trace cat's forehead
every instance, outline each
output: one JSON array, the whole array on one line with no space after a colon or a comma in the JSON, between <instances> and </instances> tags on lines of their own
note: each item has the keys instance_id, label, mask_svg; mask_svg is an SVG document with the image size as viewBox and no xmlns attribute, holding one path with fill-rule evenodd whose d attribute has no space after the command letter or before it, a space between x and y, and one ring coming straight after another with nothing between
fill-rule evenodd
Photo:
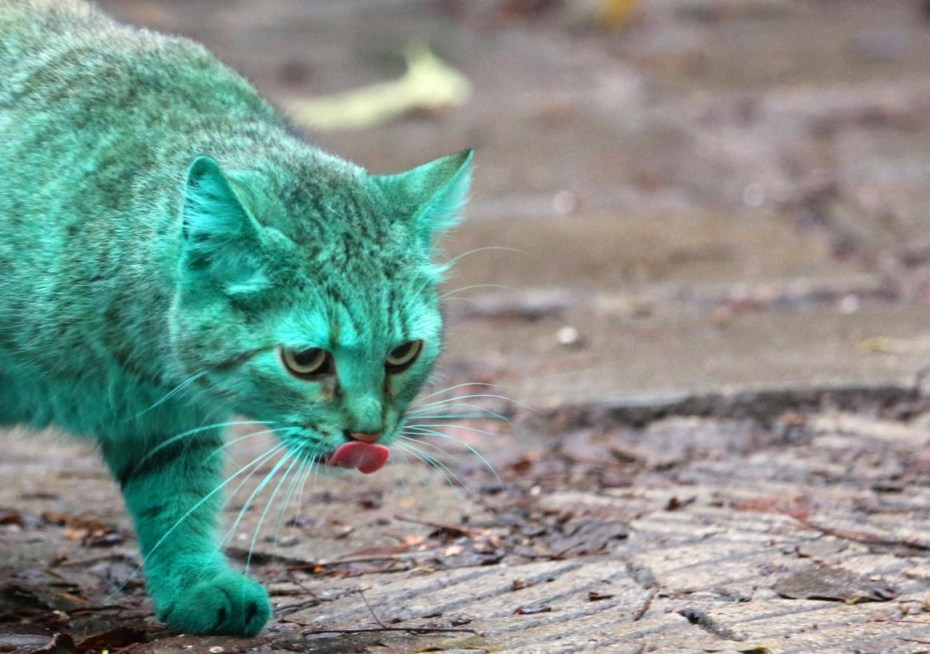
<instances>
[{"instance_id":1,"label":"cat's forehead","mask_svg":"<svg viewBox=\"0 0 930 654\"><path fill-rule=\"evenodd\" d=\"M392 348L401 342L416 339L432 339L440 333L441 322L435 293L424 287L411 287L395 284L388 280L376 277L352 283L343 275L334 275L309 288L291 307L288 329L294 339L312 346L351 350Z\"/></svg>"},{"instance_id":2,"label":"cat's forehead","mask_svg":"<svg viewBox=\"0 0 930 654\"><path fill-rule=\"evenodd\" d=\"M395 211L370 184L365 183L366 173L357 167L315 167L297 170L281 193L288 221L294 236L302 239L309 239L347 231L363 238L384 240L397 225Z\"/></svg>"}]
</instances>

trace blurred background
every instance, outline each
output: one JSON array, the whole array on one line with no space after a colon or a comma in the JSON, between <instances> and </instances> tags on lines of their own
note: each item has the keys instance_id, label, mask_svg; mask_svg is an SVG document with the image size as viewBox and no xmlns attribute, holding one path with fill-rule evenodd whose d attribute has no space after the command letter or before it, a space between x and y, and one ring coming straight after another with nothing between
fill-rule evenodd
<instances>
[{"instance_id":1,"label":"blurred background","mask_svg":"<svg viewBox=\"0 0 930 654\"><path fill-rule=\"evenodd\" d=\"M314 143L377 172L397 171L465 147L476 148L477 174L467 221L445 244L450 257L462 254L449 287L449 375L497 382L514 398L537 406L730 388L899 383L930 360L930 342L925 343L930 266L930 5L914 0L263 0L104 0L99 4L123 19L196 38L249 78L308 131ZM409 67L439 67L418 77Z\"/></svg>"},{"instance_id":2,"label":"blurred background","mask_svg":"<svg viewBox=\"0 0 930 654\"><path fill-rule=\"evenodd\" d=\"M514 421L414 418L446 433L397 450L399 463L372 477L314 475L291 509L277 489L258 474L227 504L227 552L270 587L279 620L258 640L207 647L204 640L158 632L138 577L138 553L115 485L88 444L47 436L37 448L31 437L5 440L0 473L0 651L27 621L45 644L72 633L78 651L173 652L317 651L672 652L913 652L926 645L930 546L930 257L930 1L906 0L97 0L113 16L199 40L249 78L322 147L380 173L396 172L467 147L475 148L476 174L467 218L442 244L455 269L446 286L447 346L438 383ZM402 630L408 625L458 627L464 642Z\"/></svg>"},{"instance_id":3,"label":"blurred background","mask_svg":"<svg viewBox=\"0 0 930 654\"><path fill-rule=\"evenodd\" d=\"M596 402L637 404L683 393L913 385L930 359L930 215L930 4L912 0L239 0L101 0L105 9L123 19L198 39L251 80L300 124L320 146L377 172L398 171L468 146L476 149L477 172L467 220L444 244L448 257L460 257L448 285L449 345L445 365L448 380L492 381L512 398L538 408Z\"/></svg>"}]
</instances>

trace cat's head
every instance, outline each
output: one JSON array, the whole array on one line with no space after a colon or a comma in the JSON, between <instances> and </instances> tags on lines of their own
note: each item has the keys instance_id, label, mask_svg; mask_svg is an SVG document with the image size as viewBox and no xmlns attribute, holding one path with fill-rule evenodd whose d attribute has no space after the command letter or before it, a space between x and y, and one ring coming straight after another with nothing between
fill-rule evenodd
<instances>
[{"instance_id":1,"label":"cat's head","mask_svg":"<svg viewBox=\"0 0 930 654\"><path fill-rule=\"evenodd\" d=\"M444 269L434 261L436 240L459 216L469 187L471 151L436 160L399 175L379 176L320 153L285 170L238 167L227 169L209 157L195 159L187 174L181 220L181 254L177 271L177 294L171 310L171 342L176 365L197 390L197 396L231 412L268 423L291 449L308 460L329 461L371 472L381 466L378 453L396 437L408 405L425 382L440 351L442 328L437 287Z\"/></svg>"}]
</instances>

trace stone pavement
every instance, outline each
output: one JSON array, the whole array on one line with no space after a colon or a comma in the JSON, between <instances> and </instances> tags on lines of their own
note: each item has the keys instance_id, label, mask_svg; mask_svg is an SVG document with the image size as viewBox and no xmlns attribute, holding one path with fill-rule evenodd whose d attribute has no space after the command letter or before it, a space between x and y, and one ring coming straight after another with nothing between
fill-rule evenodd
<instances>
[{"instance_id":1,"label":"stone pavement","mask_svg":"<svg viewBox=\"0 0 930 654\"><path fill-rule=\"evenodd\" d=\"M469 146L477 148L475 190L467 221L444 243L449 257L460 257L448 286L448 347L442 370L445 384L490 383L464 390L506 397L475 400L512 418L510 425L484 420L447 428L487 457L497 478L467 449L449 444L443 466L394 466L360 484L348 477L317 478L296 507L254 536L261 511L251 510L231 538L231 552L271 586L279 620L258 640L194 639L158 632L133 581L112 610L109 594L138 563L118 494L89 451L78 445L8 440L1 467L0 537L7 590L0 598L0 627L15 618L72 636L74 651L217 652L913 652L930 651L930 460L926 373L930 360L930 20L924 3L899 0L644 0L634 21L615 34L594 30L581 12L543 2L354 0L309 3L109 0L100 4L125 18L199 38L280 102L344 90L399 75L404 47L424 41L472 80L475 97L463 108L406 119L363 132L320 133L322 145L382 173ZM233 519L248 493L230 502Z\"/></svg>"}]
</instances>

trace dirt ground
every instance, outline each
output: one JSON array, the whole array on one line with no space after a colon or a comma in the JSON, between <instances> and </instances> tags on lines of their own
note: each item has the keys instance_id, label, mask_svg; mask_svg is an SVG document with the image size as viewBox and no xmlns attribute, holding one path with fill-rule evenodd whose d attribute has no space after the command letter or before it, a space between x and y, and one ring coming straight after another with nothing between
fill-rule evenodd
<instances>
[{"instance_id":1,"label":"dirt ground","mask_svg":"<svg viewBox=\"0 0 930 654\"><path fill-rule=\"evenodd\" d=\"M154 621L138 569L139 555L117 490L90 447L50 434L5 438L0 477L0 652L97 653L575 652L930 653L930 319L930 9L916 0L644 0L611 30L586 0L266 0L106 0L99 3L118 17L202 40L282 106L399 77L406 48L423 43L470 79L472 95L462 106L415 112L371 128L313 134L322 146L379 172L397 171L467 146L476 148L477 172L467 220L445 244L449 257L459 257L447 289L448 343L435 399L465 395L489 417L431 422L457 440L434 439L424 447L430 461L403 460L370 477L336 475L314 478L299 494L272 484L248 511L252 478L229 501L228 553L270 588L276 620L255 639L200 638L170 633Z\"/></svg>"}]
</instances>

